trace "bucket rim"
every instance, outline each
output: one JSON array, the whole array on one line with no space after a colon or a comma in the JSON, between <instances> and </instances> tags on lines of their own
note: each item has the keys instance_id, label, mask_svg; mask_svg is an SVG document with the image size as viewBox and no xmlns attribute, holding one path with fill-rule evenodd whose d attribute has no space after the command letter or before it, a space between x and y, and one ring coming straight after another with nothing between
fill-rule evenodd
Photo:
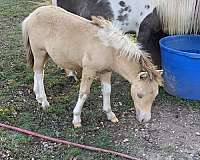
<instances>
[{"instance_id":1,"label":"bucket rim","mask_svg":"<svg viewBox=\"0 0 200 160\"><path fill-rule=\"evenodd\" d=\"M200 35L197 35L193 34L191 35L171 35L160 39L159 43L161 48L163 48L170 51L175 54L184 56L192 58L200 58L200 54L196 53L187 52L174 49L170 48L163 44L166 40L170 40L170 39L172 40L176 38L176 39L179 38L195 38L199 39L200 42Z\"/></svg>"}]
</instances>

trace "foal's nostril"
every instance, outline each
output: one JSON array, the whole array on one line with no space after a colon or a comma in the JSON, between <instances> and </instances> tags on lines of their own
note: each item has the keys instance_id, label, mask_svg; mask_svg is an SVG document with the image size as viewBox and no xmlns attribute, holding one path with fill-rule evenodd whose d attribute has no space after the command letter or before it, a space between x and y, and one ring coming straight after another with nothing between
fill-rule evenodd
<instances>
[{"instance_id":1,"label":"foal's nostril","mask_svg":"<svg viewBox=\"0 0 200 160\"><path fill-rule=\"evenodd\" d=\"M140 93L137 93L137 97L141 99L142 98L144 97L144 94Z\"/></svg>"}]
</instances>

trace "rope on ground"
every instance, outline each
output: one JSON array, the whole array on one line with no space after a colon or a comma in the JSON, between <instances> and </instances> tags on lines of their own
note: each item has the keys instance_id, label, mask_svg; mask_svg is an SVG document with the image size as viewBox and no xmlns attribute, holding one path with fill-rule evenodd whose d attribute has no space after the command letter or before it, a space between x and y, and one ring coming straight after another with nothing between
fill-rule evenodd
<instances>
[{"instance_id":1,"label":"rope on ground","mask_svg":"<svg viewBox=\"0 0 200 160\"><path fill-rule=\"evenodd\" d=\"M121 153L118 152L105 149L99 148L94 147L80 144L74 143L72 142L59 139L47 136L34 132L24 129L8 125L0 123L0 127L7 129L13 130L27 135L32 136L43 139L45 140L54 142L63 144L72 146L77 147L79 148L88 150L98 152L102 152L112 154L116 156L117 156L131 160L141 160L139 159L134 157Z\"/></svg>"}]
</instances>

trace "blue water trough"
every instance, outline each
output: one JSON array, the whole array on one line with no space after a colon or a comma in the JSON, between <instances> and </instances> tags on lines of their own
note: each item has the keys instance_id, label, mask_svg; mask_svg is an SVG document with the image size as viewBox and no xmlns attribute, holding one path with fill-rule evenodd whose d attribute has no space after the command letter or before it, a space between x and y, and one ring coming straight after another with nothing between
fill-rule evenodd
<instances>
[{"instance_id":1,"label":"blue water trough","mask_svg":"<svg viewBox=\"0 0 200 160\"><path fill-rule=\"evenodd\" d=\"M164 88L169 94L180 97L186 99L196 100L200 100L200 35L178 35L174 36L169 36L161 39L160 41L161 53L162 67L164 72L163 76L164 80Z\"/></svg>"}]
</instances>

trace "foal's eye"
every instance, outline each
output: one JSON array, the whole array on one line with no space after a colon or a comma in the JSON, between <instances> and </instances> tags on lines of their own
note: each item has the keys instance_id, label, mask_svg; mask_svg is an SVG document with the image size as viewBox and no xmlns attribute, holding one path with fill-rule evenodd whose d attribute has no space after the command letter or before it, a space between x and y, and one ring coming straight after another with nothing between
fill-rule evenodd
<instances>
[{"instance_id":1,"label":"foal's eye","mask_svg":"<svg viewBox=\"0 0 200 160\"><path fill-rule=\"evenodd\" d=\"M137 93L137 97L139 98L143 98L144 96L145 95L141 93Z\"/></svg>"}]
</instances>

